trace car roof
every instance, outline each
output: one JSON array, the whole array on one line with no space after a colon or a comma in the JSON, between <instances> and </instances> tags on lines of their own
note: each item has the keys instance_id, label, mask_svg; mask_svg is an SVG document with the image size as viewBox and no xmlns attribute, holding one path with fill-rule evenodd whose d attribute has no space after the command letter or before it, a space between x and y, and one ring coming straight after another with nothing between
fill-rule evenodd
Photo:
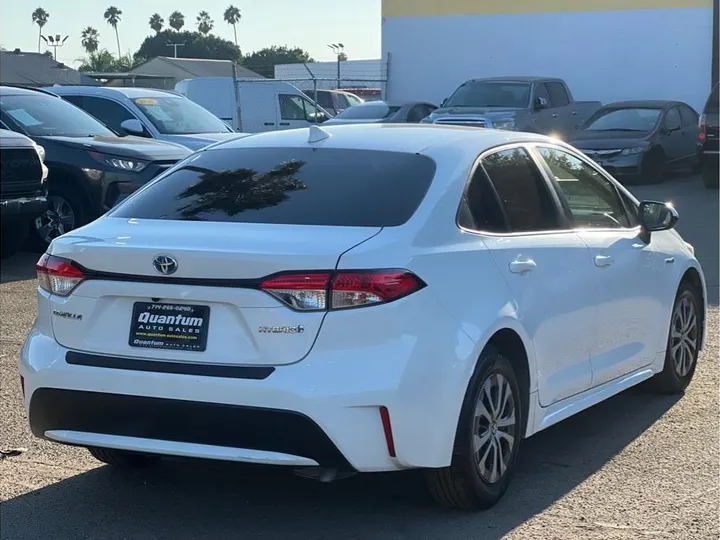
<instances>
[{"instance_id":1,"label":"car roof","mask_svg":"<svg viewBox=\"0 0 720 540\"><path fill-rule=\"evenodd\" d=\"M498 77L480 78L470 79L474 82L522 82L527 83L543 81L544 82L564 82L563 79L551 77L529 76L502 76Z\"/></svg>"},{"instance_id":2,"label":"car roof","mask_svg":"<svg viewBox=\"0 0 720 540\"><path fill-rule=\"evenodd\" d=\"M131 99L144 97L146 98L171 96L182 97L181 95L173 91L169 91L157 89L130 87L108 87L86 86L63 86L59 87L51 87L47 90L62 95L78 94L79 95L96 95L103 96L122 95Z\"/></svg>"},{"instance_id":3,"label":"car roof","mask_svg":"<svg viewBox=\"0 0 720 540\"><path fill-rule=\"evenodd\" d=\"M659 108L663 109L678 105L683 105L690 106L683 102L671 100L629 100L627 101L620 101L606 104L601 108Z\"/></svg>"},{"instance_id":4,"label":"car roof","mask_svg":"<svg viewBox=\"0 0 720 540\"><path fill-rule=\"evenodd\" d=\"M419 124L391 124L374 123L370 124L356 124L319 126L329 137L317 143L308 143L311 128L307 128L260 133L252 136L233 140L213 146L213 150L237 148L276 147L299 147L313 144L324 147L363 150L390 151L409 153L422 153L431 148L455 148L461 151L470 150L476 156L484 150L504 144L516 142L553 141L548 137L533 134L451 125Z\"/></svg>"}]
</instances>

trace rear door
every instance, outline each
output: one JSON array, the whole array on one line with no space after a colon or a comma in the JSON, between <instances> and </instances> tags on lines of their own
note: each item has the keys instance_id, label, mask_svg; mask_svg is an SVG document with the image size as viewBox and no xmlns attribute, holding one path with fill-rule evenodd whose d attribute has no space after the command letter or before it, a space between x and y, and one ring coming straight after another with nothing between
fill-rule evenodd
<instances>
[{"instance_id":1,"label":"rear door","mask_svg":"<svg viewBox=\"0 0 720 540\"><path fill-rule=\"evenodd\" d=\"M666 111L662 123L664 132L662 145L668 162L675 166L686 154L686 143L683 129L681 116L678 107L674 106Z\"/></svg>"},{"instance_id":2,"label":"rear door","mask_svg":"<svg viewBox=\"0 0 720 540\"><path fill-rule=\"evenodd\" d=\"M687 164L691 163L698 157L698 133L699 115L693 109L686 105L678 105L681 116L684 152L684 158Z\"/></svg>"},{"instance_id":3,"label":"rear door","mask_svg":"<svg viewBox=\"0 0 720 540\"><path fill-rule=\"evenodd\" d=\"M592 262L591 280L585 293L589 304L597 307L597 316L592 344L591 359L593 374L593 386L601 385L652 363L658 351L658 345L667 331L662 291L671 290L672 267L665 261L670 255L663 255L661 246L662 238L656 238L649 245L640 240L637 217L626 208L615 185L589 162L570 152L558 147L538 145L537 149L567 206L578 234L589 248Z\"/></svg>"},{"instance_id":4,"label":"rear door","mask_svg":"<svg viewBox=\"0 0 720 540\"><path fill-rule=\"evenodd\" d=\"M537 363L540 404L547 406L588 389L591 384L590 348L596 322L595 308L591 301L593 278L588 248L566 224L553 191L526 149L519 146L495 151L483 157L482 164L492 186L485 202L471 190L468 197L470 204L480 209L476 214L490 216L487 198L495 198L500 204L506 225L506 234L488 234L484 239L514 296L518 317L532 340Z\"/></svg>"},{"instance_id":5,"label":"rear door","mask_svg":"<svg viewBox=\"0 0 720 540\"><path fill-rule=\"evenodd\" d=\"M324 320L326 287L318 282L318 273L332 273L343 253L380 233L383 227L401 226L417 209L432 181L436 165L429 158L413 154L321 148L252 148L239 141L235 147L203 151L157 182L148 185L114 211L83 230L81 240L71 234L53 243L52 254L78 262L90 278L68 297L52 299L58 312L75 314L72 318L53 316L53 331L58 342L69 349L111 356L238 365L281 365L301 361L310 350Z\"/></svg>"}]
</instances>

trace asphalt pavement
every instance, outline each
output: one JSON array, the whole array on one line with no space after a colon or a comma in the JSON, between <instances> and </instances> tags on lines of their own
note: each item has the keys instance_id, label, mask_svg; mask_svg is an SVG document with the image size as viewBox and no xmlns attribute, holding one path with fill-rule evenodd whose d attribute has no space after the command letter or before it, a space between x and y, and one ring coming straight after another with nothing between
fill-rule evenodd
<instances>
[{"instance_id":1,"label":"asphalt pavement","mask_svg":"<svg viewBox=\"0 0 720 540\"><path fill-rule=\"evenodd\" d=\"M551 539L587 539L644 538L701 539L719 537L720 418L718 414L719 360L718 265L718 192L706 191L696 177L632 189L641 199L672 200L680 212L679 230L695 247L710 284L710 332L693 382L684 397L659 397L634 388L525 441L516 477L501 503L487 512L470 514L437 508L427 495L418 473L363 475L326 485L295 477L284 470L221 463L169 460L156 469L126 474L95 462L84 450L37 440L30 435L21 401L17 370L18 352L35 315L34 254L22 254L2 263L0 291L0 449L27 448L22 454L0 460L0 537L4 540L93 540L356 539L388 540Z\"/></svg>"}]
</instances>

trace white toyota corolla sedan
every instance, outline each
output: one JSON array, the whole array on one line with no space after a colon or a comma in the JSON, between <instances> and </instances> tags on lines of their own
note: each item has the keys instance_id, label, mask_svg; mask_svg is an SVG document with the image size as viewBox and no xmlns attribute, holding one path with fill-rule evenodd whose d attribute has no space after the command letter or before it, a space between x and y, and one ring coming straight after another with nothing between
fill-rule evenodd
<instances>
[{"instance_id":1,"label":"white toyota corolla sedan","mask_svg":"<svg viewBox=\"0 0 720 540\"><path fill-rule=\"evenodd\" d=\"M508 486L523 439L645 380L660 392L682 393L692 379L705 334L705 281L692 249L673 228L679 216L670 204L638 201L596 164L568 145L539 135L459 127L424 125L366 125L303 129L263 134L208 147L181 162L101 218L55 240L38 263L38 313L21 353L20 371L31 430L38 437L87 448L98 460L118 466L141 466L168 455L288 466L306 475L327 480L347 473L425 469L431 491L440 502L462 509L486 508L498 500Z\"/></svg>"}]
</instances>

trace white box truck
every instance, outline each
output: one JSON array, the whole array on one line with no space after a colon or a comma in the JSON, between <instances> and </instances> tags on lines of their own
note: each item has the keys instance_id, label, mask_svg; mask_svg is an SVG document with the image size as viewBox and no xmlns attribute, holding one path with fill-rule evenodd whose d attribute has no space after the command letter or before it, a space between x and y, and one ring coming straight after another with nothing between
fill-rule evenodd
<instances>
[{"instance_id":1,"label":"white box truck","mask_svg":"<svg viewBox=\"0 0 720 540\"><path fill-rule=\"evenodd\" d=\"M312 124L320 123L330 118L330 115L298 89L289 83L275 80L250 80L236 79L234 88L232 77L205 77L182 80L176 84L175 90L206 109L225 122L238 132L253 133L307 127Z\"/></svg>"}]
</instances>

